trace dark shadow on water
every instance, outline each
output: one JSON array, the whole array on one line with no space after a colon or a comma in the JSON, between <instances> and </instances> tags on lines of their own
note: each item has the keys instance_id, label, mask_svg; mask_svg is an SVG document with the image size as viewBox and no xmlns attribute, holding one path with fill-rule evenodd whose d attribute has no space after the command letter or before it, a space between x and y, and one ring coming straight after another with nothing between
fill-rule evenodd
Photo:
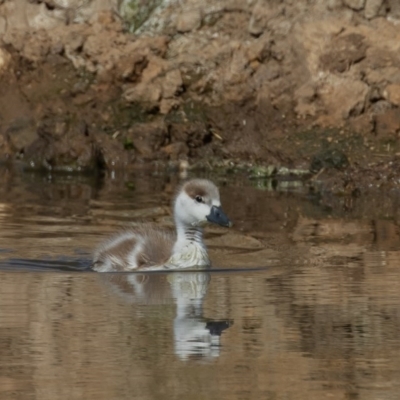
<instances>
[{"instance_id":1,"label":"dark shadow on water","mask_svg":"<svg viewBox=\"0 0 400 400\"><path fill-rule=\"evenodd\" d=\"M93 271L90 269L91 261L86 259L82 260L76 259L72 260L58 259L49 259L35 260L11 258L8 260L0 262L0 271L15 272L86 272Z\"/></svg>"},{"instance_id":2,"label":"dark shadow on water","mask_svg":"<svg viewBox=\"0 0 400 400\"><path fill-rule=\"evenodd\" d=\"M0 271L15 272L89 272L98 273L91 269L91 260L87 258L83 259L67 259L63 258L57 259L47 259L35 260L25 259L11 258L4 261L0 261ZM172 274L176 273L185 274L195 273L203 270L195 269L188 269L180 270L168 269L170 270L148 271L143 270L122 272L118 271L113 272L99 273L97 274L106 275L129 275L136 274L143 275ZM211 268L206 271L212 273L242 273L262 271L266 271L271 267L253 267L217 268Z\"/></svg>"}]
</instances>

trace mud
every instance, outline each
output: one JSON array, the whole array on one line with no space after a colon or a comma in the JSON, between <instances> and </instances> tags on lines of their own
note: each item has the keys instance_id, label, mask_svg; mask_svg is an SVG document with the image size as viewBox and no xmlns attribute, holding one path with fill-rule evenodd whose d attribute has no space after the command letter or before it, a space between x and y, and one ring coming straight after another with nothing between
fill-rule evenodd
<instances>
[{"instance_id":1,"label":"mud","mask_svg":"<svg viewBox=\"0 0 400 400\"><path fill-rule=\"evenodd\" d=\"M400 121L400 58L398 49L400 41L400 8L396 0L349 0L311 1L225 0L215 3L210 0L157 0L144 2L137 0L17 0L1 0L0 6L0 161L6 162L20 161L26 168L81 171L135 167L149 162L171 166L249 168L262 165L272 172L284 167L291 171L310 171L311 185L322 179L335 190L347 190L349 178L359 190L379 181L381 185L397 186ZM331 154L340 154L338 166L328 160Z\"/></svg>"}]
</instances>

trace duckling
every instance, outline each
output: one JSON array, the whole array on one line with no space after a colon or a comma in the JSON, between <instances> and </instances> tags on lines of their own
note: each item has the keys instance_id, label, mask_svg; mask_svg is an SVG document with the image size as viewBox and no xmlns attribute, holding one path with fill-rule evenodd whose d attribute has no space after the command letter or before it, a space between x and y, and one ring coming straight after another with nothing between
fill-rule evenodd
<instances>
[{"instance_id":1,"label":"duckling","mask_svg":"<svg viewBox=\"0 0 400 400\"><path fill-rule=\"evenodd\" d=\"M148 224L144 224L116 235L105 242L95 251L92 268L98 272L121 271L179 269L197 267L208 267L210 263L206 247L203 241L203 227L208 221L226 227L231 227L231 222L222 210L221 205L219 191L215 184L205 179L193 179L182 185L175 199L174 206L174 217L176 228L176 233Z\"/></svg>"}]
</instances>

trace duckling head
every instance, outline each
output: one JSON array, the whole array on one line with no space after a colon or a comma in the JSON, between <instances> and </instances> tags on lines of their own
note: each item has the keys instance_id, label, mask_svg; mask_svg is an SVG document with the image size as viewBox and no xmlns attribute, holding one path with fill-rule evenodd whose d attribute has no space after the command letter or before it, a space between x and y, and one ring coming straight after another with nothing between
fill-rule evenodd
<instances>
[{"instance_id":1,"label":"duckling head","mask_svg":"<svg viewBox=\"0 0 400 400\"><path fill-rule=\"evenodd\" d=\"M232 223L223 211L221 205L219 191L215 184L208 180L202 179L195 179L187 182L182 186L176 198L174 210L175 217L177 224L182 224L186 226L194 226L192 227L202 226L209 222L215 223L222 226L231 227Z\"/></svg>"}]
</instances>

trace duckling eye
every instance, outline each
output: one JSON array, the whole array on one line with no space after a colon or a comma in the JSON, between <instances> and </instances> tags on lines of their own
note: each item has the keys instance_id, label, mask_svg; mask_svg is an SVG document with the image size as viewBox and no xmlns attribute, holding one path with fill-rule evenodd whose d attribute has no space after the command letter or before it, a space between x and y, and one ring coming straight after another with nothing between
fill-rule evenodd
<instances>
[{"instance_id":1,"label":"duckling eye","mask_svg":"<svg viewBox=\"0 0 400 400\"><path fill-rule=\"evenodd\" d=\"M196 202L201 203L203 202L203 200L202 196L197 195L195 198Z\"/></svg>"}]
</instances>

